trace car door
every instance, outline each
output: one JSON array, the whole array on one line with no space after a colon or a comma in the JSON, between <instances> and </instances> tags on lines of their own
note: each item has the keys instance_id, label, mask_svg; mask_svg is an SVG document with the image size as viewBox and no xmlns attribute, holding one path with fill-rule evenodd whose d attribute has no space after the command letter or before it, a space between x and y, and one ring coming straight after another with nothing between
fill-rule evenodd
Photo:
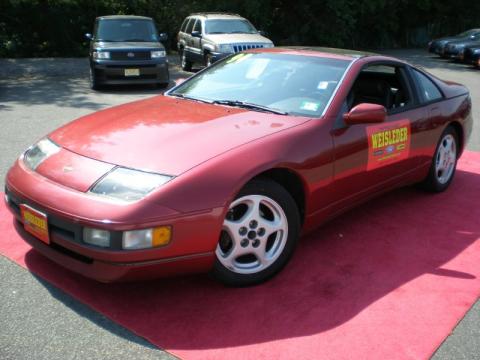
<instances>
[{"instance_id":1,"label":"car door","mask_svg":"<svg viewBox=\"0 0 480 360\"><path fill-rule=\"evenodd\" d=\"M185 50L187 55L188 55L189 60L191 60L194 53L192 46L192 44L193 46L191 33L196 20L196 18L191 17L188 22L184 33L183 36L185 46L184 50Z\"/></svg>"},{"instance_id":2,"label":"car door","mask_svg":"<svg viewBox=\"0 0 480 360\"><path fill-rule=\"evenodd\" d=\"M191 36L191 50L195 55L195 61L202 62L203 60L203 56L201 42L202 41L201 37L197 37ZM195 23L193 27L192 32L197 32L202 35L202 19L198 18Z\"/></svg>"},{"instance_id":3,"label":"car door","mask_svg":"<svg viewBox=\"0 0 480 360\"><path fill-rule=\"evenodd\" d=\"M419 165L417 138L422 123L427 118L425 109L418 107L418 100L412 85L411 79L405 65L398 63L377 63L363 68L358 75L347 98L344 103L343 109L331 133L333 138L335 162L334 177L334 208L339 209L353 205L356 201L360 201L373 194L399 184L406 180ZM342 115L361 103L371 103L385 106L387 113L385 121L381 123L366 123L351 125L346 125Z\"/></svg>"}]
</instances>

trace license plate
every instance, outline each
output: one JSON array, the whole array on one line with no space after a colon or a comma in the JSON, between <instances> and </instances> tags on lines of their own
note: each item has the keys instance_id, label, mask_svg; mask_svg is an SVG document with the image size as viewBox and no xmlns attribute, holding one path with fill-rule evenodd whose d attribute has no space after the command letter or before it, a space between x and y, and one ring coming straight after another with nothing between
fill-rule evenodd
<instances>
[{"instance_id":1,"label":"license plate","mask_svg":"<svg viewBox=\"0 0 480 360\"><path fill-rule=\"evenodd\" d=\"M22 204L20 207L21 211L21 215L23 222L25 230L34 236L47 244L51 243L50 242L47 217L46 215L26 205Z\"/></svg>"},{"instance_id":2,"label":"license plate","mask_svg":"<svg viewBox=\"0 0 480 360\"><path fill-rule=\"evenodd\" d=\"M140 69L125 69L124 72L124 74L126 77L131 76L140 76Z\"/></svg>"}]
</instances>

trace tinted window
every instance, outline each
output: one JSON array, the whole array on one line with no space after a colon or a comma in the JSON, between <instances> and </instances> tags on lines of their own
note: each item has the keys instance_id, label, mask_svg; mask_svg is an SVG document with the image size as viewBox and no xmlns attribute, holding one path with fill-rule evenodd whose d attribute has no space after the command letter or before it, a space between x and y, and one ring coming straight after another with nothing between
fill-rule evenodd
<instances>
[{"instance_id":1,"label":"tinted window","mask_svg":"<svg viewBox=\"0 0 480 360\"><path fill-rule=\"evenodd\" d=\"M195 18L191 18L188 23L186 28L185 32L189 34L191 33L196 19Z\"/></svg>"},{"instance_id":2,"label":"tinted window","mask_svg":"<svg viewBox=\"0 0 480 360\"><path fill-rule=\"evenodd\" d=\"M158 41L158 34L154 24L151 20L125 19L113 19L111 20L100 20L97 25L95 37L96 41L109 41L113 42L132 41L148 42L153 41Z\"/></svg>"},{"instance_id":3,"label":"tinted window","mask_svg":"<svg viewBox=\"0 0 480 360\"><path fill-rule=\"evenodd\" d=\"M209 68L190 80L180 85L171 95L180 94L210 102L222 100L247 102L286 112L293 115L300 115L312 117L317 117L321 116L339 82L351 61L304 56L262 53L239 53Z\"/></svg>"},{"instance_id":4,"label":"tinted window","mask_svg":"<svg viewBox=\"0 0 480 360\"><path fill-rule=\"evenodd\" d=\"M181 32L185 32L186 27L189 19L187 17L183 22L180 29Z\"/></svg>"},{"instance_id":5,"label":"tinted window","mask_svg":"<svg viewBox=\"0 0 480 360\"><path fill-rule=\"evenodd\" d=\"M202 20L198 19L195 24L193 30L193 31L197 31L201 33L202 31L202 26L201 21Z\"/></svg>"},{"instance_id":6,"label":"tinted window","mask_svg":"<svg viewBox=\"0 0 480 360\"><path fill-rule=\"evenodd\" d=\"M428 102L440 99L442 98L442 94L437 87L427 76L420 72L414 69L413 72L419 84L422 96L425 102Z\"/></svg>"},{"instance_id":7,"label":"tinted window","mask_svg":"<svg viewBox=\"0 0 480 360\"><path fill-rule=\"evenodd\" d=\"M389 111L397 111L403 108L407 108L410 103L412 98L405 77L403 68L399 66L385 65L373 65L363 69L355 81L351 91L347 98L347 102L349 109L361 103L370 103L384 106Z\"/></svg>"}]
</instances>

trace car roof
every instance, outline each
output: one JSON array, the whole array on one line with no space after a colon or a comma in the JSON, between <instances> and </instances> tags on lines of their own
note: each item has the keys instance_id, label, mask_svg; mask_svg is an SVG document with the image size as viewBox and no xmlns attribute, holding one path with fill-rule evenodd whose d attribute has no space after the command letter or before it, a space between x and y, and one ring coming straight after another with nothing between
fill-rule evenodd
<instances>
[{"instance_id":1,"label":"car roof","mask_svg":"<svg viewBox=\"0 0 480 360\"><path fill-rule=\"evenodd\" d=\"M189 15L189 17L202 17L210 19L231 19L235 18L236 19L241 18L239 19L244 19L243 17L237 14L232 13L212 12L201 12L197 13L194 13Z\"/></svg>"},{"instance_id":2,"label":"car roof","mask_svg":"<svg viewBox=\"0 0 480 360\"><path fill-rule=\"evenodd\" d=\"M103 16L97 17L97 20L107 20L124 19L128 19L147 20L153 20L152 18L143 16L131 15L106 15L108 16Z\"/></svg>"},{"instance_id":3,"label":"car roof","mask_svg":"<svg viewBox=\"0 0 480 360\"><path fill-rule=\"evenodd\" d=\"M295 55L304 55L344 60L354 60L369 57L373 57L394 60L398 61L398 60L377 54L365 51L359 51L355 50L321 47L293 46L289 46L285 47L277 47L266 49L261 48L257 49L249 50L249 52L271 52L288 54Z\"/></svg>"}]
</instances>

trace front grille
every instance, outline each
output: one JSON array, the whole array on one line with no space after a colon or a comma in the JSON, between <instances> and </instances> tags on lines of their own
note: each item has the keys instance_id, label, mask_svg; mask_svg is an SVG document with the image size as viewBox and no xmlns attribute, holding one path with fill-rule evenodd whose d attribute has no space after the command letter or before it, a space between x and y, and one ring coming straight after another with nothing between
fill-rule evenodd
<instances>
[{"instance_id":1,"label":"front grille","mask_svg":"<svg viewBox=\"0 0 480 360\"><path fill-rule=\"evenodd\" d=\"M262 48L265 46L261 44L234 44L233 47L233 49L235 53L251 49Z\"/></svg>"},{"instance_id":2,"label":"front grille","mask_svg":"<svg viewBox=\"0 0 480 360\"><path fill-rule=\"evenodd\" d=\"M113 60L150 60L151 58L151 52L149 51L111 51L110 54L110 58Z\"/></svg>"},{"instance_id":3,"label":"front grille","mask_svg":"<svg viewBox=\"0 0 480 360\"><path fill-rule=\"evenodd\" d=\"M123 69L128 68L155 68L156 66L156 64L143 64L139 65L135 64L130 64L127 66L123 64L124 65L106 65L107 68L119 68Z\"/></svg>"},{"instance_id":4,"label":"front grille","mask_svg":"<svg viewBox=\"0 0 480 360\"><path fill-rule=\"evenodd\" d=\"M108 75L106 76L107 80L123 80L127 79L132 81L139 80L145 80L156 79L158 75L154 74L141 74L138 76L134 76L114 75Z\"/></svg>"}]
</instances>

